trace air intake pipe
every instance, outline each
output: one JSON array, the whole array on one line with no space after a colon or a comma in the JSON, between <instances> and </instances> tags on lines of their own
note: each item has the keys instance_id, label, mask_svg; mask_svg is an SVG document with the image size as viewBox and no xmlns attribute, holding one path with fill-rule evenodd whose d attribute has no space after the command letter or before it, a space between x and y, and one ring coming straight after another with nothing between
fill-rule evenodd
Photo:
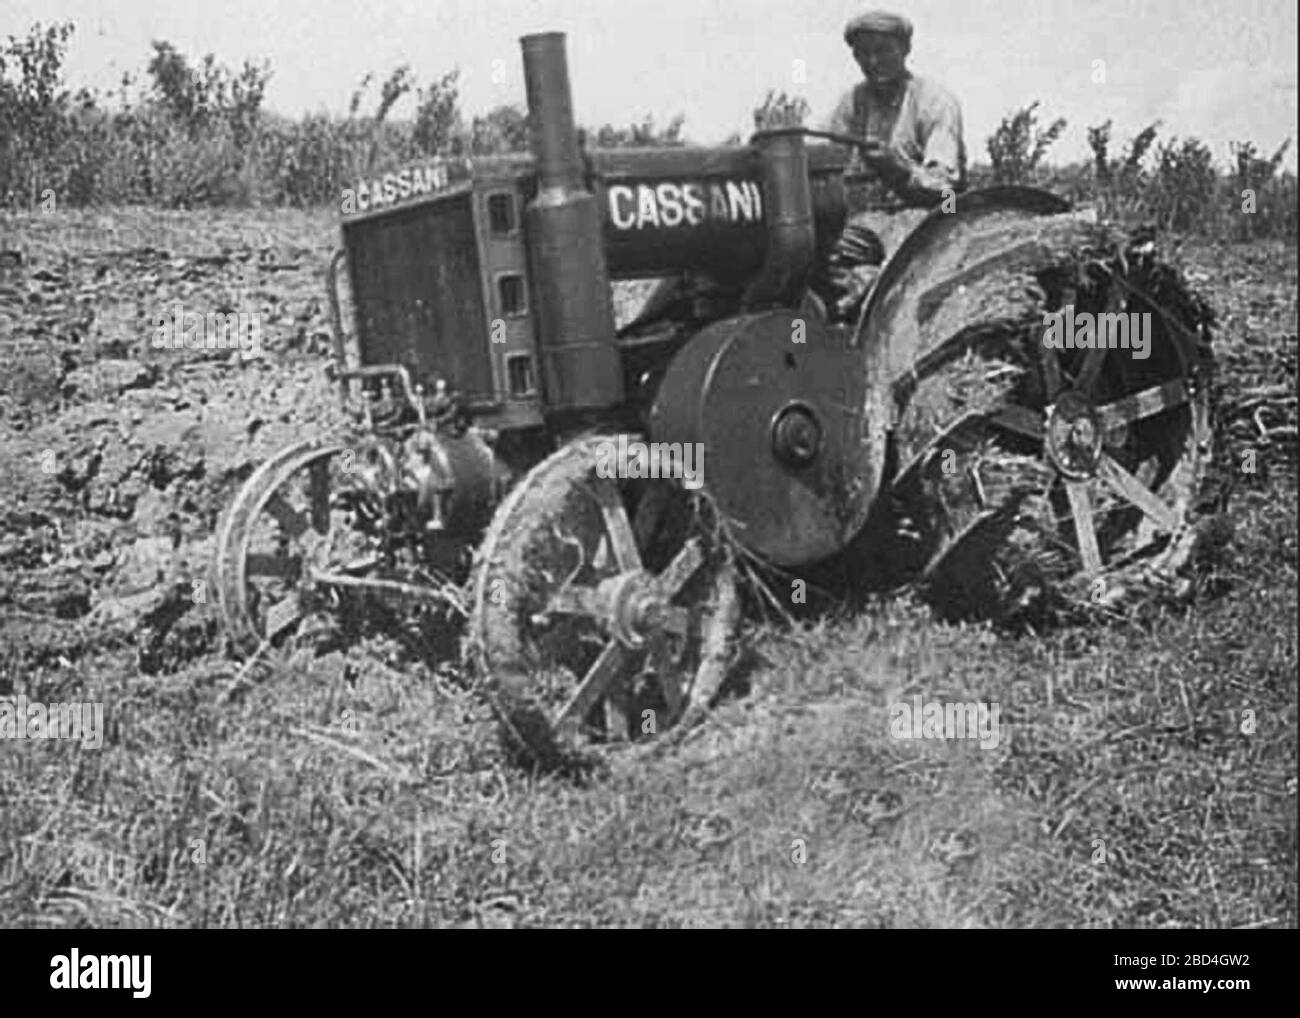
<instances>
[{"instance_id":1,"label":"air intake pipe","mask_svg":"<svg viewBox=\"0 0 1300 1018\"><path fill-rule=\"evenodd\" d=\"M746 310L797 304L804 290L816 253L813 200L809 174L809 160L802 133L797 128L762 131L753 137L758 151L767 227L767 249L763 266L745 291L743 303Z\"/></svg>"},{"instance_id":2,"label":"air intake pipe","mask_svg":"<svg viewBox=\"0 0 1300 1018\"><path fill-rule=\"evenodd\" d=\"M523 36L521 41L532 148L538 170L538 192L525 211L535 312L548 411L571 411L615 406L623 401L622 367L615 339L614 313L603 243L601 218L595 197L587 190L575 127L563 32Z\"/></svg>"}]
</instances>

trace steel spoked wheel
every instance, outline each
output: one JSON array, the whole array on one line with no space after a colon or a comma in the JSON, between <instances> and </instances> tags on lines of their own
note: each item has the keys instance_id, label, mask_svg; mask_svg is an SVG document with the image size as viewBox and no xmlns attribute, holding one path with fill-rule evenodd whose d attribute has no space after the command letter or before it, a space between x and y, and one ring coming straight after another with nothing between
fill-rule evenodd
<instances>
[{"instance_id":1,"label":"steel spoked wheel","mask_svg":"<svg viewBox=\"0 0 1300 1018\"><path fill-rule=\"evenodd\" d=\"M242 486L218 528L215 573L219 605L234 652L245 657L281 643L303 628L303 621L326 606L328 596L315 579L321 572L338 571L361 575L370 565L346 524L346 514L340 508L338 493L347 486L337 460L345 445L311 439L285 447L258 468Z\"/></svg>"},{"instance_id":2,"label":"steel spoked wheel","mask_svg":"<svg viewBox=\"0 0 1300 1018\"><path fill-rule=\"evenodd\" d=\"M901 467L892 491L926 564L919 582L927 599L946 617L1010 620L1088 606L1112 607L1140 591L1186 596L1192 581L1178 575L1195 542L1190 517L1211 452L1208 329L1189 303L1172 309L1154 303L1146 276L1127 277L1119 262L1099 267L1084 287L1051 293L1048 306L1097 313L1136 313L1149 339L1145 358L1122 345L1060 350L1046 344L1044 322L958 338L913 375L896 431ZM1147 276L1163 269L1149 264Z\"/></svg>"},{"instance_id":3,"label":"steel spoked wheel","mask_svg":"<svg viewBox=\"0 0 1300 1018\"><path fill-rule=\"evenodd\" d=\"M619 743L654 735L708 704L721 687L740 613L735 571L725 544L711 526L707 505L669 481L630 481L600 475L597 464L609 461L616 437L583 437L550 456L520 481L494 516L474 570L469 654L490 688L508 746L540 767L565 766L593 744Z\"/></svg>"}]
</instances>

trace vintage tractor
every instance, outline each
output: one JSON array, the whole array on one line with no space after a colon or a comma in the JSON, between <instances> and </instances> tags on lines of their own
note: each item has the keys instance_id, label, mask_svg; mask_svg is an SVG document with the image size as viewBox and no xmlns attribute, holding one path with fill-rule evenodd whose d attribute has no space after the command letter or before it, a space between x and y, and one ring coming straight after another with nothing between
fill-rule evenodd
<instances>
[{"instance_id":1,"label":"vintage tractor","mask_svg":"<svg viewBox=\"0 0 1300 1018\"><path fill-rule=\"evenodd\" d=\"M336 435L307 437L273 456L249 477L221 521L214 574L232 647L246 656L277 646L326 610L348 616L376 597L397 613L451 616L462 628L466 655L511 744L540 762L555 761L577 742L632 740L707 707L723 680L741 617L740 569L788 577L837 575L863 585L910 583L947 616L1006 619L1072 604L1110 605L1136 585L1177 591L1192 539L1190 513L1209 451L1209 313L1143 239L1120 241L1049 193L1016 187L971 192L925 219L891 255L855 327L829 325L810 286L846 218L847 148L798 127L759 131L747 147L583 151L574 123L562 34L522 39L532 153L417 165L360 188L327 276L336 340L335 372L354 426ZM1142 322L1146 346L1045 343L1045 314ZM612 280L668 279L632 320L616 328Z\"/></svg>"}]
</instances>

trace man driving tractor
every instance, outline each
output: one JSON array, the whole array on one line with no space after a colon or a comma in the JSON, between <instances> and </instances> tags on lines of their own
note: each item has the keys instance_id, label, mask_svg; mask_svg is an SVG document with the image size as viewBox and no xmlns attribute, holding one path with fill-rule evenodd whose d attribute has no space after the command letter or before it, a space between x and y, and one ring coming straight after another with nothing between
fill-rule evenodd
<instances>
[{"instance_id":1,"label":"man driving tractor","mask_svg":"<svg viewBox=\"0 0 1300 1018\"><path fill-rule=\"evenodd\" d=\"M912 26L908 18L875 10L851 19L843 34L865 78L845 94L825 126L827 131L866 142L852 148L856 181L847 190L849 216L840 235L812 274L810 288L824 305L828 320L850 324L855 320L886 259L929 212L966 187L966 160L959 103L948 91L930 79L911 74L904 65L911 46ZM665 280L649 298L629 328L655 318L676 301L692 301L694 307L733 307L741 291L722 284L704 272Z\"/></svg>"},{"instance_id":2,"label":"man driving tractor","mask_svg":"<svg viewBox=\"0 0 1300 1018\"><path fill-rule=\"evenodd\" d=\"M911 46L912 26L908 18L874 10L848 21L843 35L865 77L840 100L826 129L864 139L869 143L859 157L875 178L854 196L859 211L851 215L827 262L824 290L832 318L849 321L857 314L885 259L929 211L943 202L946 188L957 194L966 188L966 158L959 103L937 82L911 74L904 65Z\"/></svg>"}]
</instances>

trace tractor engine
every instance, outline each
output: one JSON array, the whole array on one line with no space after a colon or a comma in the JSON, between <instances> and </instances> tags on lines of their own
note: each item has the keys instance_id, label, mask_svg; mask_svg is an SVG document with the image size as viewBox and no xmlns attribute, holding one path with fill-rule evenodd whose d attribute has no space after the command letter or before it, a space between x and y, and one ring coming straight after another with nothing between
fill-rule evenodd
<instances>
[{"instance_id":1,"label":"tractor engine","mask_svg":"<svg viewBox=\"0 0 1300 1018\"><path fill-rule=\"evenodd\" d=\"M409 201L403 173L357 187L367 200L343 221L344 249L331 267L330 292L336 315L339 364L350 361L342 341L336 267L346 257L359 366L339 372L343 380L398 389L411 432L395 443L376 434L366 475L417 527L472 534L496 495L558 437L601 426L711 445L717 470L743 483L727 497L754 550L782 562L833 553L862 520L872 485L861 481L870 464L854 453L863 392L848 364L861 358L813 316L796 314L814 265L838 236L845 214L843 150L829 145L808 146L798 131L765 132L752 147L582 151L574 120L563 34L547 33L522 39L532 153L434 164L412 170ZM630 329L616 330L611 281L666 277L705 280L725 301L706 310L652 302ZM757 454L740 440L723 440L759 420L768 447ZM703 346L691 340L713 321L720 330ZM427 431L424 418L461 421L459 432L436 424Z\"/></svg>"}]
</instances>

